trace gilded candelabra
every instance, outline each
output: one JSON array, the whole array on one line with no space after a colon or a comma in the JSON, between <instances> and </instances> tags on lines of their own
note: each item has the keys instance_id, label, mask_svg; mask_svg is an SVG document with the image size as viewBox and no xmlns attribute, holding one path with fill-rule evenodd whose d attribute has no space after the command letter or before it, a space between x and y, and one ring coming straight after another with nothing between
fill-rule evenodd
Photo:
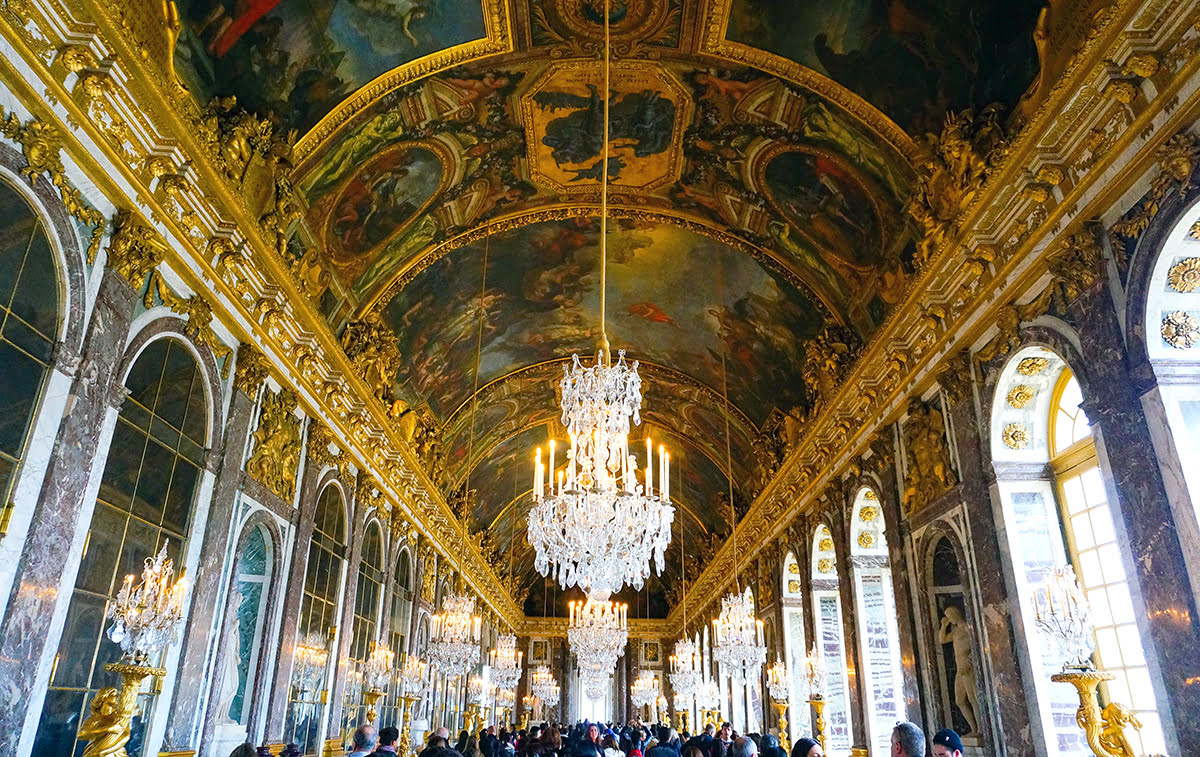
<instances>
[{"instance_id":1,"label":"gilded candelabra","mask_svg":"<svg viewBox=\"0 0 1200 757\"><path fill-rule=\"evenodd\" d=\"M827 674L824 662L814 645L806 659L804 672L809 694L808 701L814 713L813 730L814 736L821 745L823 752L825 749L825 729L826 723L823 717L825 703L824 696Z\"/></svg>"},{"instance_id":2,"label":"gilded candelabra","mask_svg":"<svg viewBox=\"0 0 1200 757\"><path fill-rule=\"evenodd\" d=\"M90 703L90 715L81 723L77 737L88 742L83 753L84 757L126 757L125 746L131 733L131 722L142 683L147 677L165 675L166 669L149 664L175 637L182 619L183 597L187 587L183 579L175 580L173 562L168 556L166 541L155 557L146 559L140 584L134 585L134 576L128 575L114 602L109 606L108 617L114 620L107 633L110 639L121 646L123 653L120 662L107 664L104 668L123 677L120 690L110 687L100 690Z\"/></svg>"},{"instance_id":3,"label":"gilded candelabra","mask_svg":"<svg viewBox=\"0 0 1200 757\"><path fill-rule=\"evenodd\" d=\"M416 656L406 654L403 663L400 668L399 685L401 708L401 734L398 746L398 754L402 757L408 757L412 752L411 723L411 709L413 705L419 698L416 694L425 683L427 668L425 662Z\"/></svg>"},{"instance_id":4,"label":"gilded candelabra","mask_svg":"<svg viewBox=\"0 0 1200 757\"><path fill-rule=\"evenodd\" d=\"M1056 643L1065 661L1063 671L1052 676L1052 681L1070 683L1075 687L1080 701L1075 720L1083 730L1089 747L1097 757L1134 757L1137 753L1125 732L1126 727L1141 728L1141 723L1131 711L1119 703L1111 702L1101 710L1097 690L1100 684L1114 678L1112 674L1096 669L1091 657L1095 643L1088 602L1071 566L1067 565L1054 571L1048 578L1046 586L1034 595L1035 620L1038 627Z\"/></svg>"},{"instance_id":5,"label":"gilded candelabra","mask_svg":"<svg viewBox=\"0 0 1200 757\"><path fill-rule=\"evenodd\" d=\"M772 704L776 711L780 742L784 745L788 743L786 711L788 706L789 692L789 676L786 664L778 658L768 669L768 691L772 699Z\"/></svg>"}]
</instances>

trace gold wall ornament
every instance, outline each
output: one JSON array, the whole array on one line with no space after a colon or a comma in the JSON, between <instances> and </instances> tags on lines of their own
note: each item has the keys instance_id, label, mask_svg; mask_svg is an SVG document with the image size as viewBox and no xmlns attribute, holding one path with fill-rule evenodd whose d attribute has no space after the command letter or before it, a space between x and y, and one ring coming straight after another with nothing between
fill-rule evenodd
<instances>
[{"instance_id":1,"label":"gold wall ornament","mask_svg":"<svg viewBox=\"0 0 1200 757\"><path fill-rule=\"evenodd\" d=\"M131 719L136 709L142 681L149 676L162 676L166 674L166 669L131 664L112 663L105 665L105 670L121 674L122 682L120 689L106 687L97 692L90 705L90 714L80 725L76 738L88 742L83 751L83 757L126 757L125 746L129 739L131 730Z\"/></svg>"},{"instance_id":2,"label":"gold wall ornament","mask_svg":"<svg viewBox=\"0 0 1200 757\"><path fill-rule=\"evenodd\" d=\"M1155 55L1148 53L1134 54L1128 58L1122 68L1122 74L1129 76L1136 76L1144 79L1153 77L1160 69L1161 65L1159 61Z\"/></svg>"},{"instance_id":3,"label":"gold wall ornament","mask_svg":"<svg viewBox=\"0 0 1200 757\"><path fill-rule=\"evenodd\" d=\"M794 561L788 564L788 573L791 575L800 575L800 568L797 562Z\"/></svg>"},{"instance_id":4,"label":"gold wall ornament","mask_svg":"<svg viewBox=\"0 0 1200 757\"><path fill-rule=\"evenodd\" d=\"M801 588L800 581L792 579L788 581L788 589L789 593L795 594L799 592Z\"/></svg>"},{"instance_id":5,"label":"gold wall ornament","mask_svg":"<svg viewBox=\"0 0 1200 757\"><path fill-rule=\"evenodd\" d=\"M1018 409L1024 409L1033 399L1035 394L1033 388L1026 384L1018 384L1009 391L1006 397L1006 401L1009 406Z\"/></svg>"},{"instance_id":6,"label":"gold wall ornament","mask_svg":"<svg viewBox=\"0 0 1200 757\"><path fill-rule=\"evenodd\" d=\"M915 399L908 407L908 418L903 427L903 436L906 452L906 465L904 501L905 511L910 514L927 505L958 482L957 477L952 469L946 429L942 413L935 408Z\"/></svg>"},{"instance_id":7,"label":"gold wall ornament","mask_svg":"<svg viewBox=\"0 0 1200 757\"><path fill-rule=\"evenodd\" d=\"M35 118L22 123L15 113L8 113L6 118L4 108L0 106L0 134L19 144L27 164L19 173L32 180L46 172L51 182L58 190L66 211L77 220L92 227L87 249L88 264L94 263L106 226L103 214L87 202L79 191L68 182L61 158L62 136L57 127Z\"/></svg>"},{"instance_id":8,"label":"gold wall ornament","mask_svg":"<svg viewBox=\"0 0 1200 757\"><path fill-rule=\"evenodd\" d=\"M167 285L161 273L154 269L148 274L149 283L143 298L143 304L148 309L154 307L156 300L173 311L186 317L184 332L198 344L207 345L212 351L218 361L225 360L222 376L227 378L232 362L225 359L231 355L232 349L217 337L211 326L213 316L212 309L206 300L198 295L192 295L186 298L179 297Z\"/></svg>"},{"instance_id":9,"label":"gold wall ornament","mask_svg":"<svg viewBox=\"0 0 1200 757\"><path fill-rule=\"evenodd\" d=\"M1140 92L1140 88L1130 81L1122 79L1110 81L1103 91L1105 95L1125 105L1132 104Z\"/></svg>"},{"instance_id":10,"label":"gold wall ornament","mask_svg":"<svg viewBox=\"0 0 1200 757\"><path fill-rule=\"evenodd\" d=\"M950 403L957 403L970 395L972 380L971 358L966 350L961 350L945 360L944 368L937 374L937 380Z\"/></svg>"},{"instance_id":11,"label":"gold wall ornament","mask_svg":"<svg viewBox=\"0 0 1200 757\"><path fill-rule=\"evenodd\" d=\"M878 495L874 489L869 488L864 491L863 496L865 500L874 502L879 500ZM868 509L864 508L864 512Z\"/></svg>"},{"instance_id":12,"label":"gold wall ornament","mask_svg":"<svg viewBox=\"0 0 1200 757\"><path fill-rule=\"evenodd\" d=\"M269 389L263 394L258 424L253 436L254 450L246 464L246 472L290 504L295 492L295 478L300 455L301 419L294 414L299 400L295 393L288 388L275 393Z\"/></svg>"},{"instance_id":13,"label":"gold wall ornament","mask_svg":"<svg viewBox=\"0 0 1200 757\"><path fill-rule=\"evenodd\" d=\"M870 523L876 520L878 516L878 511L876 507L867 505L869 506L863 506L859 511L859 519L865 523Z\"/></svg>"},{"instance_id":14,"label":"gold wall ornament","mask_svg":"<svg viewBox=\"0 0 1200 757\"><path fill-rule=\"evenodd\" d=\"M1055 279L1053 286L1058 288L1065 301L1062 305L1075 299L1084 291L1090 288L1104 277L1104 266L1100 247L1090 227L1069 236L1059 244L1059 249L1047 259L1047 267Z\"/></svg>"},{"instance_id":15,"label":"gold wall ornament","mask_svg":"<svg viewBox=\"0 0 1200 757\"><path fill-rule=\"evenodd\" d=\"M395 332L385 324L378 312L369 312L364 317L350 322L346 327L341 338L341 346L375 397L382 402L386 402L391 398L395 378L401 366L401 356Z\"/></svg>"},{"instance_id":16,"label":"gold wall ornament","mask_svg":"<svg viewBox=\"0 0 1200 757\"><path fill-rule=\"evenodd\" d=\"M1175 190L1182 199L1190 186L1190 177L1200 155L1200 139L1186 130L1173 136L1158 148L1156 155L1160 172L1151 182L1150 189L1131 210L1110 228L1110 236L1138 239L1161 209L1162 201L1170 191Z\"/></svg>"},{"instance_id":17,"label":"gold wall ornament","mask_svg":"<svg viewBox=\"0 0 1200 757\"><path fill-rule=\"evenodd\" d=\"M857 541L860 547L864 549L873 549L876 545L877 538L875 533L871 531L862 531L859 535Z\"/></svg>"},{"instance_id":18,"label":"gold wall ornament","mask_svg":"<svg viewBox=\"0 0 1200 757\"><path fill-rule=\"evenodd\" d=\"M1070 683L1076 688L1080 703L1076 715L1076 721L1083 730L1089 747L1097 757L1135 757L1137 753L1125 733L1125 727L1141 728L1141 723L1128 709L1117 703L1111 703L1101 710L1097 691L1099 684L1113 679L1113 674L1093 669L1079 670L1066 670L1051 677L1051 681Z\"/></svg>"},{"instance_id":19,"label":"gold wall ornament","mask_svg":"<svg viewBox=\"0 0 1200 757\"><path fill-rule=\"evenodd\" d=\"M818 549L823 552L830 552L834 550L834 543L832 538L826 537L820 540L818 544Z\"/></svg>"},{"instance_id":20,"label":"gold wall ornament","mask_svg":"<svg viewBox=\"0 0 1200 757\"><path fill-rule=\"evenodd\" d=\"M1187 349L1195 345L1200 336L1200 321L1192 314L1182 311L1177 311L1164 314L1161 325L1161 336L1167 344L1178 349Z\"/></svg>"},{"instance_id":21,"label":"gold wall ornament","mask_svg":"<svg viewBox=\"0 0 1200 757\"><path fill-rule=\"evenodd\" d=\"M251 397L256 397L259 388L269 374L269 364L262 352L255 346L242 342L238 347L235 358L234 381L234 387Z\"/></svg>"},{"instance_id":22,"label":"gold wall ornament","mask_svg":"<svg viewBox=\"0 0 1200 757\"><path fill-rule=\"evenodd\" d=\"M162 262L164 250L155 230L139 222L129 210L119 210L113 221L113 232L109 243L107 265L115 270L139 290L145 285L146 278L153 269Z\"/></svg>"},{"instance_id":23,"label":"gold wall ornament","mask_svg":"<svg viewBox=\"0 0 1200 757\"><path fill-rule=\"evenodd\" d=\"M1167 283L1172 290L1182 293L1191 293L1200 288L1200 257L1188 257L1181 259L1172 265L1167 274Z\"/></svg>"},{"instance_id":24,"label":"gold wall ornament","mask_svg":"<svg viewBox=\"0 0 1200 757\"><path fill-rule=\"evenodd\" d=\"M819 558L817 565L817 569L820 574L828 574L833 572L834 566L833 560L829 558Z\"/></svg>"},{"instance_id":25,"label":"gold wall ornament","mask_svg":"<svg viewBox=\"0 0 1200 757\"><path fill-rule=\"evenodd\" d=\"M837 325L828 325L804 345L804 360L802 375L810 399L809 416L832 399L838 390L840 380L852 362L861 344L851 329Z\"/></svg>"},{"instance_id":26,"label":"gold wall ornament","mask_svg":"<svg viewBox=\"0 0 1200 757\"><path fill-rule=\"evenodd\" d=\"M1027 357L1018 362L1017 370L1021 375L1032 376L1039 374L1048 367L1049 363L1048 359L1041 357Z\"/></svg>"},{"instance_id":27,"label":"gold wall ornament","mask_svg":"<svg viewBox=\"0 0 1200 757\"><path fill-rule=\"evenodd\" d=\"M308 436L306 442L307 457L311 464L318 466L326 465L335 466L341 451L335 452L330 452L330 447L335 445L335 438L331 431L321 421L314 419L309 423Z\"/></svg>"},{"instance_id":28,"label":"gold wall ornament","mask_svg":"<svg viewBox=\"0 0 1200 757\"><path fill-rule=\"evenodd\" d=\"M1030 436L1028 428L1024 423L1016 422L1005 424L1002 431L1002 439L1006 447L1010 449L1018 450L1027 448L1030 442Z\"/></svg>"}]
</instances>

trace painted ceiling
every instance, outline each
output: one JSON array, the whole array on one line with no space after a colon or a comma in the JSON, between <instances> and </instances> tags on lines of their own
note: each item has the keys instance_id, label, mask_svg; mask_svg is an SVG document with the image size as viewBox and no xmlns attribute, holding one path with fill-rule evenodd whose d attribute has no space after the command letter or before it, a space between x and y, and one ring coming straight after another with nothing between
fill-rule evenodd
<instances>
[{"instance_id":1,"label":"painted ceiling","mask_svg":"<svg viewBox=\"0 0 1200 757\"><path fill-rule=\"evenodd\" d=\"M591 355L599 335L599 187L605 160L610 174L608 337L644 366L643 433L670 441L675 462L679 533L686 544L708 544L729 531L728 498L748 502L760 486L762 433L781 414L802 415L810 400L804 378L805 344L825 326L845 327L865 342L903 296L912 272L912 230L904 209L916 177L914 144L956 110L1014 105L1037 74L1033 35L1041 0L610 0L614 60L607 94L600 59L604 2L587 0L180 0L183 28L174 62L198 100L225 94L296 132L294 181L306 206L287 252L321 267L315 299L335 331L366 314L378 314L394 333L403 360L393 395L428 412L442 429L449 489L473 491L461 516L480 538L513 546L510 560L540 608L543 589L521 532L533 447L562 434L555 393L563 362L573 354ZM659 597L679 582L678 565L647 593ZM611 149L603 156L601 129L605 97L610 111Z\"/></svg>"}]
</instances>

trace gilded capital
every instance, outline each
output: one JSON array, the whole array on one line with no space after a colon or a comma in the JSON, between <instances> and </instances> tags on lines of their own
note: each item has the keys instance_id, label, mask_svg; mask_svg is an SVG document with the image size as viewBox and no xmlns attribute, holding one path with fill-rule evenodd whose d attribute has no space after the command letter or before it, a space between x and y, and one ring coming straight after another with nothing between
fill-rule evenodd
<instances>
[{"instance_id":1,"label":"gilded capital","mask_svg":"<svg viewBox=\"0 0 1200 757\"><path fill-rule=\"evenodd\" d=\"M234 388L252 397L256 395L259 387L269 374L269 365L264 355L254 346L243 342L238 348L236 355L236 364L234 376Z\"/></svg>"},{"instance_id":2,"label":"gilded capital","mask_svg":"<svg viewBox=\"0 0 1200 757\"><path fill-rule=\"evenodd\" d=\"M163 260L163 247L158 241L156 232L151 228L140 223L129 210L119 210L113 221L113 232L109 243L107 265L125 278L139 291L144 285L147 275Z\"/></svg>"}]
</instances>

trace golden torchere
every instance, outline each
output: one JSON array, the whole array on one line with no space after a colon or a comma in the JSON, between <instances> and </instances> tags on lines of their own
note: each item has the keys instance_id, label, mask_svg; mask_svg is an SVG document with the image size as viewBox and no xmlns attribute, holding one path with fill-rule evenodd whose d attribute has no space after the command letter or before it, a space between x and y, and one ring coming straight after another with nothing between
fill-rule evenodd
<instances>
[{"instance_id":1,"label":"golden torchere","mask_svg":"<svg viewBox=\"0 0 1200 757\"><path fill-rule=\"evenodd\" d=\"M772 704L776 710L777 716L777 725L779 732L779 740L781 744L785 744L789 743L789 738L787 732L787 728L788 722L786 718L786 713L788 705L787 701L773 701Z\"/></svg>"},{"instance_id":2,"label":"golden torchere","mask_svg":"<svg viewBox=\"0 0 1200 757\"><path fill-rule=\"evenodd\" d=\"M1126 725L1140 730L1141 724L1134 714L1122 705L1114 702L1110 703L1102 710L1099 706L1097 690L1100 683L1114 679L1113 674L1093 669L1067 670L1052 676L1052 681L1070 683L1076 688L1080 701L1076 716L1077 723L1084 731L1088 745L1097 757L1135 757L1136 752L1124 731Z\"/></svg>"},{"instance_id":3,"label":"golden torchere","mask_svg":"<svg viewBox=\"0 0 1200 757\"><path fill-rule=\"evenodd\" d=\"M689 714L690 714L688 710L684 709L677 712L680 733L688 732Z\"/></svg>"},{"instance_id":4,"label":"golden torchere","mask_svg":"<svg viewBox=\"0 0 1200 757\"><path fill-rule=\"evenodd\" d=\"M823 715L823 711L826 704L822 696L813 696L808 701L815 715L813 726L814 736L821 746L823 752L825 749L825 728L826 724Z\"/></svg>"},{"instance_id":5,"label":"golden torchere","mask_svg":"<svg viewBox=\"0 0 1200 757\"><path fill-rule=\"evenodd\" d=\"M713 710L705 709L701 711L703 721L705 726L710 724L717 725L717 721L719 714L719 710Z\"/></svg>"},{"instance_id":6,"label":"golden torchere","mask_svg":"<svg viewBox=\"0 0 1200 757\"><path fill-rule=\"evenodd\" d=\"M366 714L368 723L374 724L378 714L375 705L383 695L382 691L375 689L365 689L363 693L364 702L368 708Z\"/></svg>"},{"instance_id":7,"label":"golden torchere","mask_svg":"<svg viewBox=\"0 0 1200 757\"><path fill-rule=\"evenodd\" d=\"M131 720L142 681L149 676L164 676L166 669L132 664L110 663L105 666L105 670L120 674L123 681L120 690L109 687L99 691L91 702L89 716L81 725L76 738L89 742L83 751L83 757L127 757L125 746L130 736Z\"/></svg>"},{"instance_id":8,"label":"golden torchere","mask_svg":"<svg viewBox=\"0 0 1200 757\"><path fill-rule=\"evenodd\" d=\"M464 715L464 729L473 734L481 720L480 706L473 704L469 704Z\"/></svg>"},{"instance_id":9,"label":"golden torchere","mask_svg":"<svg viewBox=\"0 0 1200 757\"><path fill-rule=\"evenodd\" d=\"M408 757L412 752L412 742L410 730L410 724L411 708L418 698L412 696L400 695L401 711L401 735L399 740L397 752L402 757Z\"/></svg>"}]
</instances>

